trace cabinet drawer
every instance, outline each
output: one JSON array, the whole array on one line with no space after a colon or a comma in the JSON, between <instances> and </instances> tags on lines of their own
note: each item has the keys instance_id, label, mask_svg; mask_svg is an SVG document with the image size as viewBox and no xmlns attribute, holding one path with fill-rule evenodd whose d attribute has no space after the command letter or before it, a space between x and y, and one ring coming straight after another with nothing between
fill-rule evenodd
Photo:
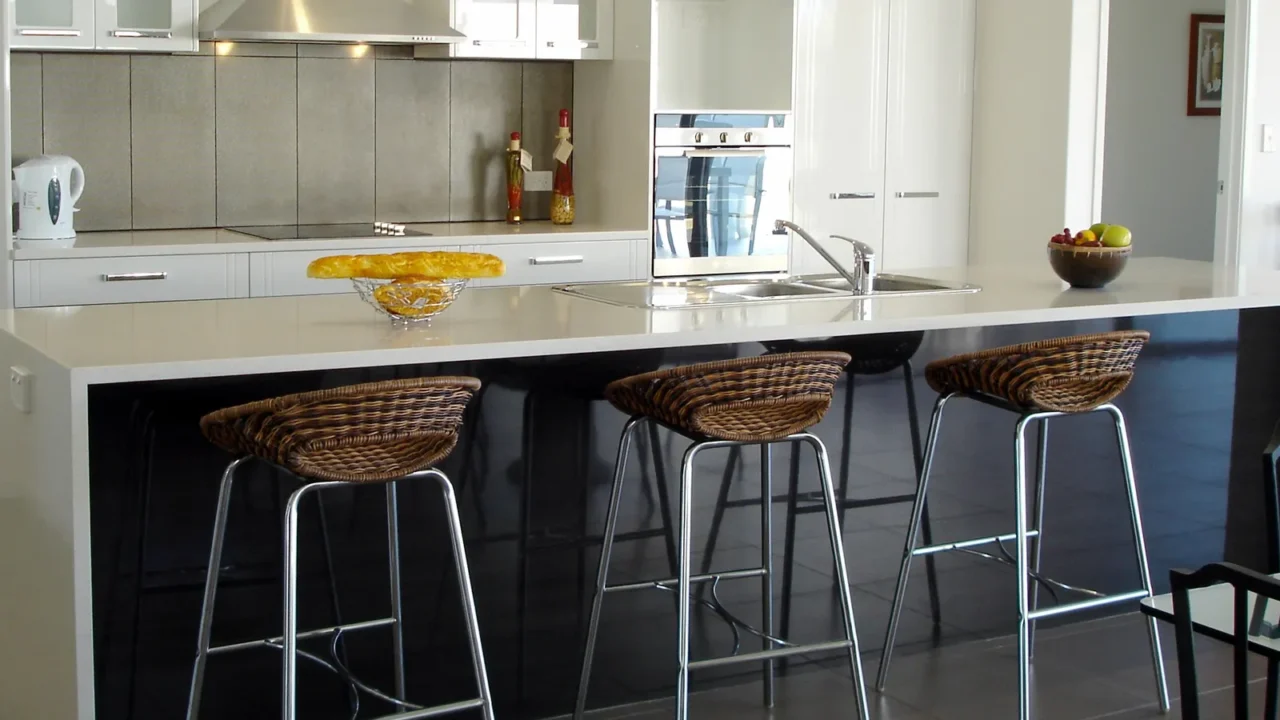
<instances>
[{"instance_id":1,"label":"cabinet drawer","mask_svg":"<svg viewBox=\"0 0 1280 720\"><path fill-rule=\"evenodd\" d=\"M293 251L269 253L252 253L250 261L250 297L256 297L341 294L355 291L349 280L317 279L308 278L306 272L308 265L318 258L344 253L332 251ZM459 246L430 247L429 251L459 251ZM371 253L389 253L393 250L366 250Z\"/></svg>"},{"instance_id":2,"label":"cabinet drawer","mask_svg":"<svg viewBox=\"0 0 1280 720\"><path fill-rule=\"evenodd\" d=\"M248 296L248 259L246 254L221 254L216 255L141 256L137 257L17 261L15 265L15 303L20 307L31 307L217 299Z\"/></svg>"},{"instance_id":3,"label":"cabinet drawer","mask_svg":"<svg viewBox=\"0 0 1280 720\"><path fill-rule=\"evenodd\" d=\"M629 240L608 241L531 243L476 246L471 250L495 254L506 262L506 275L501 278L477 281L475 285L526 285L628 280L634 277L634 240Z\"/></svg>"}]
</instances>

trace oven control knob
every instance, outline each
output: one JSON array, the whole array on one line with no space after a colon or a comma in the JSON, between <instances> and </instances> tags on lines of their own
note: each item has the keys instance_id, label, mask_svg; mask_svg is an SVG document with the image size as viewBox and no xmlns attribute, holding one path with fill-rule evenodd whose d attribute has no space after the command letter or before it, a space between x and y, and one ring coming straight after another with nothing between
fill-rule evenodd
<instances>
[{"instance_id":1,"label":"oven control knob","mask_svg":"<svg viewBox=\"0 0 1280 720\"><path fill-rule=\"evenodd\" d=\"M729 137L728 133L721 133L720 136L720 142L723 143L727 143Z\"/></svg>"},{"instance_id":2,"label":"oven control knob","mask_svg":"<svg viewBox=\"0 0 1280 720\"><path fill-rule=\"evenodd\" d=\"M700 132L696 132L693 137L695 143L699 143L703 142L704 138L704 133Z\"/></svg>"},{"instance_id":3,"label":"oven control knob","mask_svg":"<svg viewBox=\"0 0 1280 720\"><path fill-rule=\"evenodd\" d=\"M754 141L754 133L752 132L745 133L743 138L745 143L750 143Z\"/></svg>"}]
</instances>

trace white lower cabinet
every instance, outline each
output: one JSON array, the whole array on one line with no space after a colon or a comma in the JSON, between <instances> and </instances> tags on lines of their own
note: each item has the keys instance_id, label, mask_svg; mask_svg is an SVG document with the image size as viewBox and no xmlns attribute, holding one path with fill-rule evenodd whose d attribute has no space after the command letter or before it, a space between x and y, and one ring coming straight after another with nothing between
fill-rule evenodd
<instances>
[{"instance_id":1,"label":"white lower cabinet","mask_svg":"<svg viewBox=\"0 0 1280 720\"><path fill-rule=\"evenodd\" d=\"M531 243L473 246L466 250L489 253L499 256L506 264L506 274L500 278L477 280L474 284L479 286L539 285L569 283L615 281L636 279L635 240L606 240L602 241ZM647 277L647 269L642 273Z\"/></svg>"},{"instance_id":2,"label":"white lower cabinet","mask_svg":"<svg viewBox=\"0 0 1280 720\"><path fill-rule=\"evenodd\" d=\"M967 261L969 225L969 181L972 151L973 83L977 0L799 0L796 65L796 174L795 213L798 221L823 240L834 233L862 240L877 249L881 271L962 265ZM819 256L802 242L793 245L792 269L797 273L829 270ZM837 259L852 258L846 243L826 242Z\"/></svg>"},{"instance_id":3,"label":"white lower cabinet","mask_svg":"<svg viewBox=\"0 0 1280 720\"><path fill-rule=\"evenodd\" d=\"M249 259L247 254L223 254L219 255L180 255L107 258L88 258L18 261L14 263L15 304L19 307L37 307L220 299L249 296Z\"/></svg>"}]
</instances>

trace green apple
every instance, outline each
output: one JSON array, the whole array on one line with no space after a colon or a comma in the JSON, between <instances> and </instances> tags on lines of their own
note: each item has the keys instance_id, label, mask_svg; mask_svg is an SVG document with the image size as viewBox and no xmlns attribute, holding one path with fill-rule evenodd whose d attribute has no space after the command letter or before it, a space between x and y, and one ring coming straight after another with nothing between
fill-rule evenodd
<instances>
[{"instance_id":1,"label":"green apple","mask_svg":"<svg viewBox=\"0 0 1280 720\"><path fill-rule=\"evenodd\" d=\"M1110 225L1101 236L1102 245L1106 247L1117 248L1129 247L1132 242L1132 233L1128 228L1118 225Z\"/></svg>"},{"instance_id":2,"label":"green apple","mask_svg":"<svg viewBox=\"0 0 1280 720\"><path fill-rule=\"evenodd\" d=\"M1097 223L1089 227L1096 237L1101 238L1110 226L1105 223Z\"/></svg>"}]
</instances>

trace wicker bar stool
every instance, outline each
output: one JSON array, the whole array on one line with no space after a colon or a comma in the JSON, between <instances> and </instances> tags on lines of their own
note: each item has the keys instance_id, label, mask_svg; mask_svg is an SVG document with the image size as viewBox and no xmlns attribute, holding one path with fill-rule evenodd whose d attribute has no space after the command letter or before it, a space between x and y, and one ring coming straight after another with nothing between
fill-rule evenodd
<instances>
[{"instance_id":1,"label":"wicker bar stool","mask_svg":"<svg viewBox=\"0 0 1280 720\"><path fill-rule=\"evenodd\" d=\"M807 432L829 410L835 385L850 357L843 353L813 352L775 355L699 364L643 374L615 381L605 389L609 401L632 417L624 428L618 452L574 718L581 720L584 714L603 601L607 593L657 588L672 590L678 595L678 668L675 720L688 720L689 674L693 670L747 662L764 663L764 702L773 706L774 660L803 653L838 650L848 652L861 719L869 720L869 715L835 495L827 452L820 439ZM771 457L773 444L807 443L817 455L846 636L841 640L797 646L773 636ZM632 437L642 426L660 424L692 441L683 458L678 505L679 528L678 573L674 578L615 585L607 584L610 558L616 531L628 453ZM760 567L694 575L691 562L694 461L705 450L745 446L760 447L762 495L761 510L762 542ZM764 644L761 651L705 660L690 661L690 616L693 584L759 577L762 583L763 626L759 634Z\"/></svg>"},{"instance_id":2,"label":"wicker bar stool","mask_svg":"<svg viewBox=\"0 0 1280 720\"><path fill-rule=\"evenodd\" d=\"M833 351L847 353L853 360L846 366L841 435L844 439L838 473L838 499L840 506L840 523L844 527L846 511L914 502L915 493L856 498L848 497L852 464L852 441L856 379L902 371L913 464L918 479L922 461L922 444L917 407L912 359L923 343L925 333L921 331L886 334L831 338L816 340L782 340L763 343L769 352ZM774 502L787 504L782 586L781 635L789 635L797 519L803 515L825 512L821 492L799 492L800 455L796 446L791 447L789 488L786 493L774 496ZM726 509L759 505L759 498L729 499L732 482L741 461L740 449L734 448L723 477L704 555L702 572L709 572ZM942 620L934 557L925 556L931 615L936 628ZM927 504L922 512L922 530L925 543L932 544L932 529Z\"/></svg>"},{"instance_id":3,"label":"wicker bar stool","mask_svg":"<svg viewBox=\"0 0 1280 720\"><path fill-rule=\"evenodd\" d=\"M282 649L282 718L296 718L298 641L379 627L391 627L394 653L394 698L374 693L403 711L386 717L406 720L480 709L487 720L494 718L455 493L448 477L433 467L453 451L467 403L480 386L480 381L459 376L377 382L280 397L217 411L201 419L201 430L211 442L235 456L223 474L216 514L187 717L192 720L198 716L206 666L209 656L244 649L270 647ZM429 709L406 702L396 482L427 478L436 480L442 489L479 697ZM301 501L309 494L358 484L383 484L386 488L390 577L391 617L301 632L297 628L298 521ZM211 647L212 620L233 483L238 467L256 458L288 472L304 483L289 498L285 511L284 629L279 637Z\"/></svg>"},{"instance_id":4,"label":"wicker bar stool","mask_svg":"<svg viewBox=\"0 0 1280 720\"><path fill-rule=\"evenodd\" d=\"M1011 563L1017 570L1018 596L1019 718L1031 718L1030 671L1035 620L1104 607L1152 596L1152 587L1127 430L1122 412L1112 403L1131 383L1137 358L1150 336L1144 331L1125 331L1048 340L967 354L931 363L926 369L926 379L939 396L933 414L880 665L877 688L884 691L913 558L993 544L1005 555L1004 542L1014 541L1016 545ZM1109 413L1115 426L1142 589L1109 595L1076 588L1045 578L1039 573L1043 520L1049 419L1097 412ZM944 412L950 400L965 397L1018 415L1014 438L1016 531L1011 534L921 546L916 545ZM1154 620L1149 621L1150 647L1161 708L1167 712L1169 703L1159 638ZM1039 586L1084 593L1087 599L1039 608ZM1034 488L1029 487L1025 456L1027 428L1038 422L1037 468Z\"/></svg>"}]
</instances>

